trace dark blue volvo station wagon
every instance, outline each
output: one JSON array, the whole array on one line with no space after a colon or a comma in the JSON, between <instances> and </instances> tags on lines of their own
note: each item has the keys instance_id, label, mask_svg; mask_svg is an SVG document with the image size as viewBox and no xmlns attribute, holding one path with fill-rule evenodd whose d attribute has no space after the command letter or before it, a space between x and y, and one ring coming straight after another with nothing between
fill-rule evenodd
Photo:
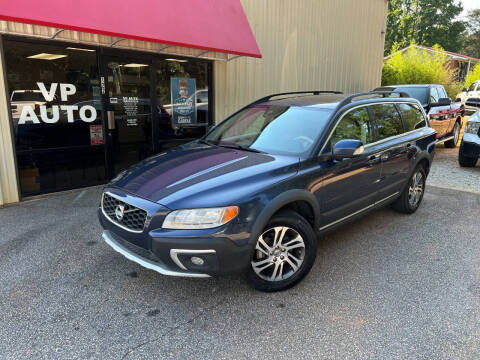
<instances>
[{"instance_id":1,"label":"dark blue volvo station wagon","mask_svg":"<svg viewBox=\"0 0 480 360\"><path fill-rule=\"evenodd\" d=\"M104 239L111 247L132 261L165 275L195 277L206 277L230 273L243 273L251 285L262 291L277 291L293 286L308 273L315 260L317 237L374 209L388 205L403 213L415 213L422 200L426 180L435 150L435 132L430 126L421 104L404 93L385 91L345 95L339 92L313 91L276 94L260 99L237 112L209 131L203 138L149 158L119 174L103 191L99 213Z\"/></svg>"}]
</instances>

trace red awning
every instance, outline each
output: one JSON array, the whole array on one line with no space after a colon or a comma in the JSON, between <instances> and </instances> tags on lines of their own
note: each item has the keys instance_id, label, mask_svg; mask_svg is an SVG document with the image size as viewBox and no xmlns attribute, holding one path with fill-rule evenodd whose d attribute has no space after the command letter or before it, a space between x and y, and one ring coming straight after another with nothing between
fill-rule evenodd
<instances>
[{"instance_id":1,"label":"red awning","mask_svg":"<svg viewBox=\"0 0 480 360\"><path fill-rule=\"evenodd\" d=\"M240 0L73 0L0 0L0 20L13 21L105 35L146 41L246 56L261 57L261 54L242 7Z\"/></svg>"}]
</instances>

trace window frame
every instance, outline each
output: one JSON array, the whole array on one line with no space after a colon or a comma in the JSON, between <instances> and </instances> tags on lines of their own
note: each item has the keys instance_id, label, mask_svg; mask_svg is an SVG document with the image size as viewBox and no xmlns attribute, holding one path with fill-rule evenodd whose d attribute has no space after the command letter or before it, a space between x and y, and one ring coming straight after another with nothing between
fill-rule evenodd
<instances>
[{"instance_id":1,"label":"window frame","mask_svg":"<svg viewBox=\"0 0 480 360\"><path fill-rule=\"evenodd\" d=\"M368 104L364 104L364 105L352 108L346 111L336 123L334 128L329 136L329 138L327 142L331 141L334 134L339 124L343 121L346 116L360 109L364 108L366 111L371 128L371 136L373 140L370 143L364 144L363 143L364 147L375 142L376 140L376 130L375 123L373 120ZM331 143L330 143L330 148L331 146L332 148Z\"/></svg>"},{"instance_id":2,"label":"window frame","mask_svg":"<svg viewBox=\"0 0 480 360\"><path fill-rule=\"evenodd\" d=\"M327 155L332 153L330 152L325 152L326 149L336 128L339 123L347 113L360 107L367 107L372 105L381 104L407 104L412 106L419 110L424 118L425 122L425 126L414 130L402 133L402 134L390 137L365 145L364 146L365 149L391 140L397 138L405 136L422 130L430 127L424 110L419 104L411 102L405 101L401 101L395 102L392 101L388 102L377 102L360 104L354 107L348 109L340 115L338 119L329 131L328 135L325 139L318 152L316 156ZM402 114L399 111L403 123L405 129L405 125Z\"/></svg>"},{"instance_id":3,"label":"window frame","mask_svg":"<svg viewBox=\"0 0 480 360\"><path fill-rule=\"evenodd\" d=\"M374 123L375 142L373 143L379 143L387 140L391 138L395 138L401 136L403 136L406 132L406 128L404 120L398 108L397 103L376 103L368 106L368 110L373 123ZM403 131L402 133L386 137L382 139L377 139L378 133L377 128L378 124L376 119L372 112L371 107L377 105L393 105L393 107L397 113L400 119L402 125Z\"/></svg>"}]
</instances>

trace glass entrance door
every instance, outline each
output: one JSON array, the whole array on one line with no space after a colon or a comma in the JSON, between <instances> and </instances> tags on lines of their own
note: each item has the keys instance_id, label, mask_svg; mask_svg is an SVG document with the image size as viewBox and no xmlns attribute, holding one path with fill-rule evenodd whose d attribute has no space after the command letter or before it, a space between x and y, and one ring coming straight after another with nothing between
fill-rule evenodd
<instances>
[{"instance_id":1,"label":"glass entrance door","mask_svg":"<svg viewBox=\"0 0 480 360\"><path fill-rule=\"evenodd\" d=\"M151 87L152 82L150 78L150 61L141 61L134 59L108 57L104 59L106 79L106 95L107 131L109 146L108 157L110 176L114 176L124 169L153 154Z\"/></svg>"}]
</instances>

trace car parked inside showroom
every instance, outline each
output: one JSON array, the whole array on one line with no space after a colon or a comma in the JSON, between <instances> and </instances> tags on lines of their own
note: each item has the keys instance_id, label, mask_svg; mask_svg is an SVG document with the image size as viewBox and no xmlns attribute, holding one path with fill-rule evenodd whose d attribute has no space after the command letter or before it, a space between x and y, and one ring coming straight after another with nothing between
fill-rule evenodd
<instances>
[{"instance_id":1,"label":"car parked inside showroom","mask_svg":"<svg viewBox=\"0 0 480 360\"><path fill-rule=\"evenodd\" d=\"M468 118L465 129L461 144L459 150L459 156L458 158L460 166L465 167L474 167L477 163L478 159L480 155L480 110L478 110L480 107L480 99L475 99L473 98L466 101L469 107L477 109L477 110L473 115Z\"/></svg>"},{"instance_id":2,"label":"car parked inside showroom","mask_svg":"<svg viewBox=\"0 0 480 360\"><path fill-rule=\"evenodd\" d=\"M449 97L443 85L435 84L422 84L410 85L391 85L376 89L379 90L388 90L401 91L406 93L413 98L417 99L422 105L429 118L430 126L437 132L437 143L444 143L445 147L450 148L454 148L457 146L463 124L464 109L464 105L459 102L453 103Z\"/></svg>"},{"instance_id":3,"label":"car parked inside showroom","mask_svg":"<svg viewBox=\"0 0 480 360\"><path fill-rule=\"evenodd\" d=\"M241 109L213 128L202 138L151 157L122 172L104 188L98 212L104 239L112 248L134 262L165 275L201 278L232 273L242 273L255 288L264 291L282 290L297 284L310 271L317 254L316 246L318 237L373 210L390 204L399 212L411 214L417 210L423 198L425 183L435 151L435 134L420 103L406 94L383 91L347 95L334 91L311 91L275 94L265 97Z\"/></svg>"}]
</instances>

